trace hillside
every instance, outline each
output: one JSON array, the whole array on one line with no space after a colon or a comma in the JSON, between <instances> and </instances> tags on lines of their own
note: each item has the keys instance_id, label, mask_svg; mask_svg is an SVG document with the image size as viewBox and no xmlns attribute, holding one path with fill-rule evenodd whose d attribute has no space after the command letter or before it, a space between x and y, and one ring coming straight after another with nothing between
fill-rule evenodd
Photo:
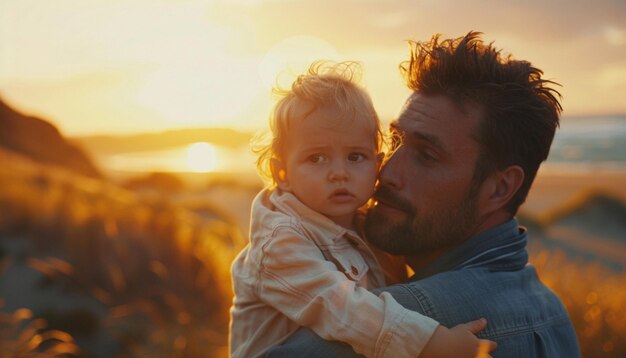
<instances>
[{"instance_id":1,"label":"hillside","mask_svg":"<svg viewBox=\"0 0 626 358\"><path fill-rule=\"evenodd\" d=\"M0 147L18 153L42 164L58 166L86 176L97 178L102 176L100 170L78 146L64 138L57 128L43 119L25 115L14 109L0 99Z\"/></svg>"},{"instance_id":2,"label":"hillside","mask_svg":"<svg viewBox=\"0 0 626 358\"><path fill-rule=\"evenodd\" d=\"M527 221L531 223L531 239L538 240L545 246L565 252L571 257L599 264L618 272L623 272L626 267L626 209L626 203L615 196L602 191L586 190L539 216L534 217L524 216L519 217L521 222Z\"/></svg>"}]
</instances>

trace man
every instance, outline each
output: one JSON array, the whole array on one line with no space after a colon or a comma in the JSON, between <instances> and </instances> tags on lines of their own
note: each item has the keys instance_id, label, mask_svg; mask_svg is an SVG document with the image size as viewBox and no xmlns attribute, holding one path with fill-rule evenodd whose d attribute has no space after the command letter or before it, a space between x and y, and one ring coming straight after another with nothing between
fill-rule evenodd
<instances>
[{"instance_id":1,"label":"man","mask_svg":"<svg viewBox=\"0 0 626 358\"><path fill-rule=\"evenodd\" d=\"M374 197L376 204L368 211L364 232L371 243L393 254L403 255L416 274L406 283L383 288L404 306L431 317L449 327L480 317L487 318L488 326L478 336L498 342L493 355L503 357L579 357L580 353L575 333L566 311L557 296L540 282L534 268L527 264L526 229L519 227L514 216L526 197L541 162L547 158L561 112L557 91L549 87L553 82L541 79L542 71L525 62L502 57L497 49L482 42L479 33L471 32L463 38L442 40L436 35L428 42L412 43L411 59L401 66L412 94L398 119L391 124L395 147L379 176L379 186ZM301 329L281 345L273 348L267 356L350 356L355 353L346 344L324 341L309 330Z\"/></svg>"}]
</instances>

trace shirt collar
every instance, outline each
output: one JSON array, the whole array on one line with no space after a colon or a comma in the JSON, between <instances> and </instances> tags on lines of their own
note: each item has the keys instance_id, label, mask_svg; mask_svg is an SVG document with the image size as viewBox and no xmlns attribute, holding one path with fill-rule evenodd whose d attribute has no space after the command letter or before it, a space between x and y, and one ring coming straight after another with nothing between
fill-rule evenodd
<instances>
[{"instance_id":1,"label":"shirt collar","mask_svg":"<svg viewBox=\"0 0 626 358\"><path fill-rule=\"evenodd\" d=\"M300 201L296 196L291 193L276 189L269 194L269 199L270 203L281 211L288 214L293 217L300 219L308 231L318 231L317 235L335 239L347 235L354 238L359 238L356 232L343 227L337 224L330 219L312 209Z\"/></svg>"},{"instance_id":2,"label":"shirt collar","mask_svg":"<svg viewBox=\"0 0 626 358\"><path fill-rule=\"evenodd\" d=\"M497 271L509 271L521 269L527 264L528 256L526 249L527 239L527 230L520 226L515 218L494 227L475 236L438 258L431 264L415 273L411 280L423 279L442 272L460 270L470 268L482 267Z\"/></svg>"}]
</instances>

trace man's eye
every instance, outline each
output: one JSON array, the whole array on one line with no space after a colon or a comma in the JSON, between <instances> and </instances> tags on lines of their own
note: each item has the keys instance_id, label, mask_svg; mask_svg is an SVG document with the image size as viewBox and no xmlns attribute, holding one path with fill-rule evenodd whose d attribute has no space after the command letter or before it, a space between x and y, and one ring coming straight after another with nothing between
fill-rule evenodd
<instances>
[{"instance_id":1,"label":"man's eye","mask_svg":"<svg viewBox=\"0 0 626 358\"><path fill-rule=\"evenodd\" d=\"M349 154L347 159L352 162L358 162L366 158L367 157L363 154L354 152L356 153L351 153Z\"/></svg>"},{"instance_id":2,"label":"man's eye","mask_svg":"<svg viewBox=\"0 0 626 358\"><path fill-rule=\"evenodd\" d=\"M436 157L429 152L427 151L421 150L423 151L419 151L419 158L422 162L427 163L434 162L436 159Z\"/></svg>"}]
</instances>

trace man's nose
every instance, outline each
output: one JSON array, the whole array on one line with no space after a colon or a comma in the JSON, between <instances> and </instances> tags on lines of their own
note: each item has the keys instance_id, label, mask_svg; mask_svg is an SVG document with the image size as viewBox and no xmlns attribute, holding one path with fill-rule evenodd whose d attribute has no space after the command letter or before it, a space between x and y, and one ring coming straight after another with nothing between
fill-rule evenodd
<instances>
[{"instance_id":1,"label":"man's nose","mask_svg":"<svg viewBox=\"0 0 626 358\"><path fill-rule=\"evenodd\" d=\"M392 187L397 189L401 187L402 179L402 166L401 164L403 152L402 148L399 148L393 152L390 157L386 158L381 169L378 177L380 185L384 185Z\"/></svg>"}]
</instances>

